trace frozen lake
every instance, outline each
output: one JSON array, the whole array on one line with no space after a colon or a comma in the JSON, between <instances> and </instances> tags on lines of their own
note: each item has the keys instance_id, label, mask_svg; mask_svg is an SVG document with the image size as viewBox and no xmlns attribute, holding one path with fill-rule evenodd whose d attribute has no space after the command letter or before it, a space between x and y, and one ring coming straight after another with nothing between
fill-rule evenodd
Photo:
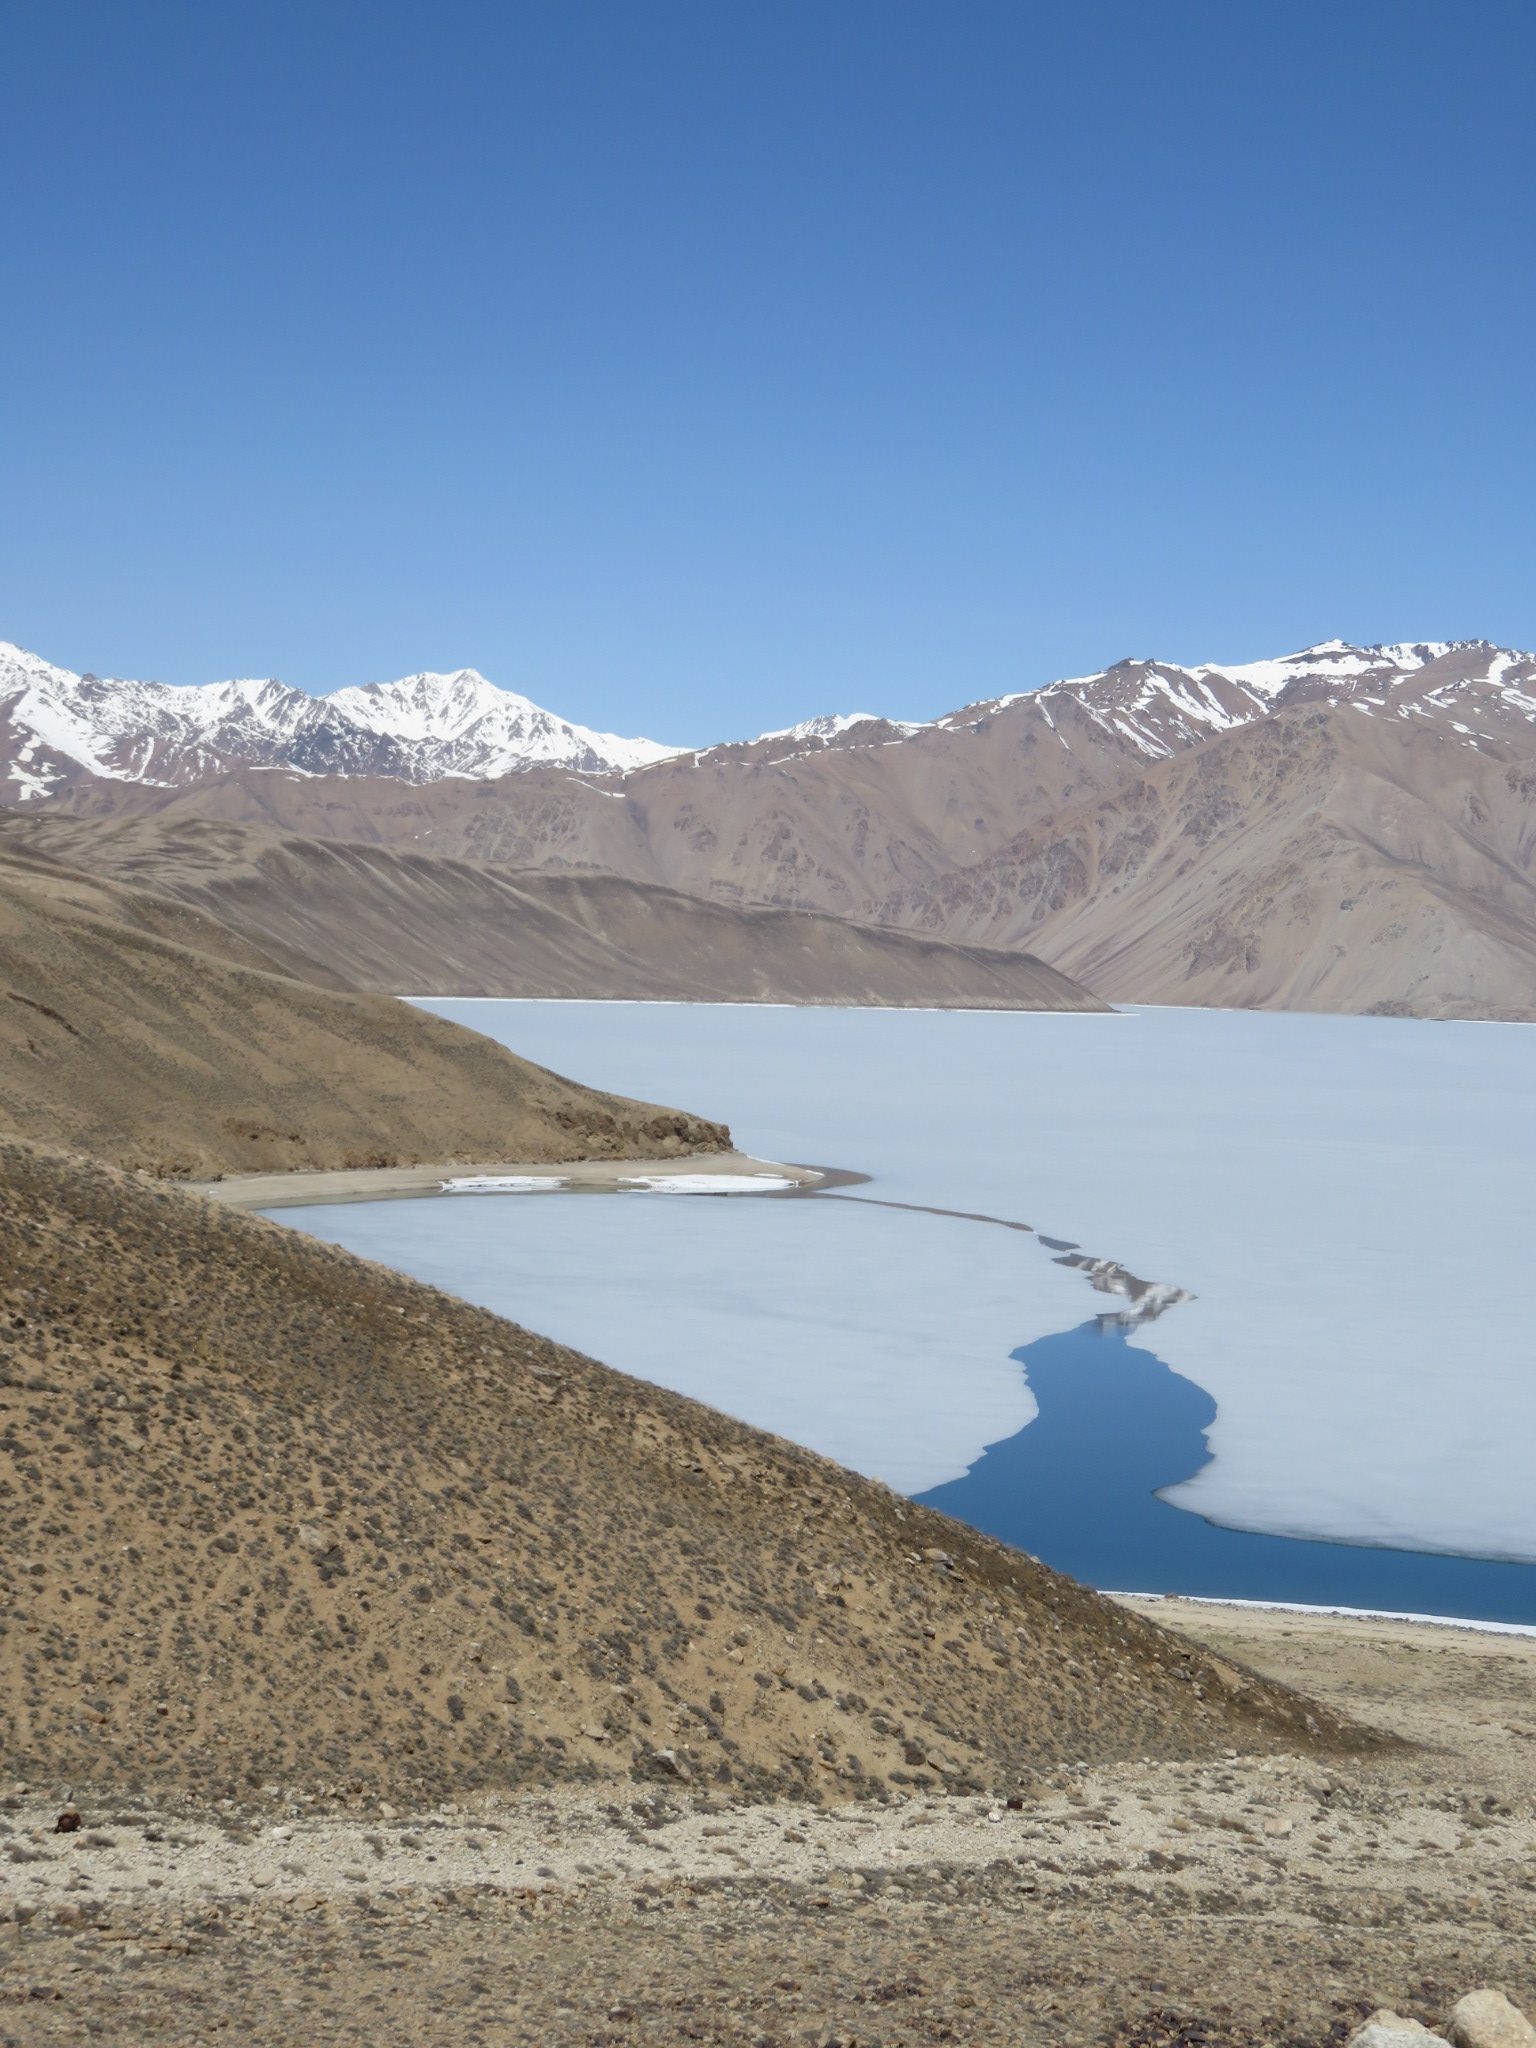
<instances>
[{"instance_id":1,"label":"frozen lake","mask_svg":"<svg viewBox=\"0 0 1536 2048\"><path fill-rule=\"evenodd\" d=\"M424 1277L606 1360L792 1437L913 1494L946 1488L938 1504L965 1514L965 1474L999 1506L1003 1445L1028 1445L1036 1406L1025 1350L1119 1307L1016 1222L1193 1297L1112 1338L1115 1355L1171 1371L1104 1383L1096 1453L1074 1424L1075 1499L1106 1489L1147 1387L1163 1405L1185 1381L1208 1397L1180 1467L1153 1475L1178 1554L1187 1524L1292 1538L1299 1584L1312 1545L1380 1546L1536 1563L1536 1344L1525 1286L1536 1207L1536 1032L1524 1026L1163 1010L1100 1016L444 1001L428 1005L584 1081L725 1118L745 1150L870 1174L869 1186L807 1198L508 1194L280 1211L282 1219ZM1120 1571L1096 1564L1099 1583L1144 1583L1152 1523L1129 1516Z\"/></svg>"}]
</instances>

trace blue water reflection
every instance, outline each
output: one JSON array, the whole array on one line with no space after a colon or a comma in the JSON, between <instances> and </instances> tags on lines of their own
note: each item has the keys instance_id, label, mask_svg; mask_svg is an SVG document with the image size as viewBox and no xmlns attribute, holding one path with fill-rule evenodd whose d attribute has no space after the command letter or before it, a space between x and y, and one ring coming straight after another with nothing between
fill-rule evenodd
<instances>
[{"instance_id":1,"label":"blue water reflection","mask_svg":"<svg viewBox=\"0 0 1536 2048\"><path fill-rule=\"evenodd\" d=\"M1222 1528L1158 1499L1157 1490L1193 1476L1211 1457L1205 1433L1217 1414L1212 1397L1142 1347L1128 1343L1125 1328L1093 1321L1014 1351L1038 1403L1038 1417L1014 1436L990 1447L965 1476L917 1498L1098 1588L1383 1609L1536 1624L1536 1565L1281 1537Z\"/></svg>"}]
</instances>

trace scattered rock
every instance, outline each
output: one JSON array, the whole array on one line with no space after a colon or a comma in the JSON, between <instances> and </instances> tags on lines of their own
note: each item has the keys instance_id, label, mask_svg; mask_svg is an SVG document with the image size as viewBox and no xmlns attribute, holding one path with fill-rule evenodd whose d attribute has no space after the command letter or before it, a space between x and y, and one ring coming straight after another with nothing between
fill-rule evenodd
<instances>
[{"instance_id":1,"label":"scattered rock","mask_svg":"<svg viewBox=\"0 0 1536 2048\"><path fill-rule=\"evenodd\" d=\"M1452 2010L1448 2028L1449 2039L1459 2048L1536 2048L1536 2029L1521 2011L1502 1993L1492 1988L1479 1988L1461 1998Z\"/></svg>"},{"instance_id":2,"label":"scattered rock","mask_svg":"<svg viewBox=\"0 0 1536 2048\"><path fill-rule=\"evenodd\" d=\"M1404 2017L1389 2009L1380 2009L1370 2015L1349 2039L1347 2048L1430 2048L1430 2044L1438 2043L1440 2048L1448 2048L1442 2037L1430 2033L1419 2021Z\"/></svg>"}]
</instances>

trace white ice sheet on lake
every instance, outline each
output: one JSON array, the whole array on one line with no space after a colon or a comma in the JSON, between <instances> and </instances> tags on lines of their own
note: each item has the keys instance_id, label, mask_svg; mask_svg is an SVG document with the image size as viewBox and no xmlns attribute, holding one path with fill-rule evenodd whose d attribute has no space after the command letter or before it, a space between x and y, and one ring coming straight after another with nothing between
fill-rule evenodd
<instances>
[{"instance_id":1,"label":"white ice sheet on lake","mask_svg":"<svg viewBox=\"0 0 1536 2048\"><path fill-rule=\"evenodd\" d=\"M1028 1239L955 1221L810 1200L654 1201L575 1193L554 1201L459 1204L430 1198L274 1211L280 1219L407 1271L597 1357L783 1435L909 1492L960 1474L985 1443L1013 1433L1034 1418L1034 1402L1010 1353L1021 1319L1052 1327L1075 1320L1088 1294L1081 1279L1051 1265Z\"/></svg>"},{"instance_id":2,"label":"white ice sheet on lake","mask_svg":"<svg viewBox=\"0 0 1536 2048\"><path fill-rule=\"evenodd\" d=\"M440 1185L440 1192L453 1195L468 1194L539 1193L562 1191L570 1186L569 1180L565 1177L530 1175L477 1175L445 1179Z\"/></svg>"},{"instance_id":3,"label":"white ice sheet on lake","mask_svg":"<svg viewBox=\"0 0 1536 2048\"><path fill-rule=\"evenodd\" d=\"M662 1174L621 1178L618 1185L622 1191L687 1195L737 1195L782 1192L792 1189L798 1184L790 1177L768 1173L746 1174L694 1173L690 1174Z\"/></svg>"},{"instance_id":4,"label":"white ice sheet on lake","mask_svg":"<svg viewBox=\"0 0 1536 2048\"><path fill-rule=\"evenodd\" d=\"M1214 1463L1170 1497L1220 1522L1261 1531L1536 1559L1536 1356L1529 1290L1536 1152L1536 1031L1522 1026L1167 1010L1083 1016L702 1006L444 1001L428 1005L584 1081L729 1120L738 1143L759 1156L870 1172L869 1195L1015 1218L1196 1295L1133 1337L1215 1396ZM324 1234L419 1273L429 1253L413 1219L455 1210L436 1279L585 1349L802 1440L912 1491L952 1476L1031 1413L1007 1352L1109 1306L1026 1237L977 1224L858 1207L837 1195L770 1202L479 1204L475 1215L501 1219L483 1245L451 1203L392 1203L323 1211Z\"/></svg>"}]
</instances>

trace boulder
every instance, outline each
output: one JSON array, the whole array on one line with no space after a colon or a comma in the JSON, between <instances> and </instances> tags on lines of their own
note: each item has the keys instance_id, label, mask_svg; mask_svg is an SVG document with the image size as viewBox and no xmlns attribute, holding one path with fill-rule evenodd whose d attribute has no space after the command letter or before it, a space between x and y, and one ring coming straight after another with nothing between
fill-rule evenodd
<instances>
[{"instance_id":1,"label":"boulder","mask_svg":"<svg viewBox=\"0 0 1536 2048\"><path fill-rule=\"evenodd\" d=\"M1349 2039L1347 2048L1435 2048L1449 2048L1443 2037L1431 2033L1418 2021L1404 2017L1389 2009L1379 2009L1368 2017Z\"/></svg>"},{"instance_id":2,"label":"boulder","mask_svg":"<svg viewBox=\"0 0 1536 2048\"><path fill-rule=\"evenodd\" d=\"M1520 2010L1501 1992L1488 1988L1480 1988L1464 1996L1452 2010L1448 2028L1450 2039L1459 2048L1536 2048L1536 2029Z\"/></svg>"}]
</instances>

